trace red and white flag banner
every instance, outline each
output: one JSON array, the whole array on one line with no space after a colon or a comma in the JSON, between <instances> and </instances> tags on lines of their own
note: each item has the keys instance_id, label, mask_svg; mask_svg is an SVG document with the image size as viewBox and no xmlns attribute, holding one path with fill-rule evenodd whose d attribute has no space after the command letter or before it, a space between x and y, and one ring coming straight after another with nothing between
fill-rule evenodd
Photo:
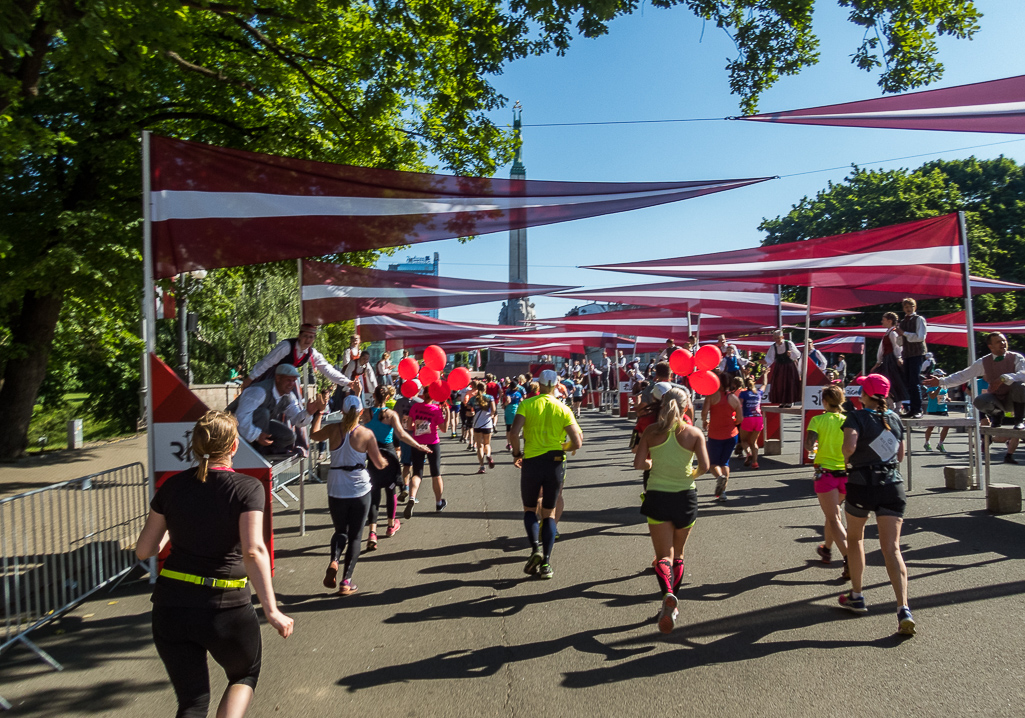
<instances>
[{"instance_id":1,"label":"red and white flag banner","mask_svg":"<svg viewBox=\"0 0 1025 718\"><path fill-rule=\"evenodd\" d=\"M879 128L1004 133L1025 133L1025 75L1003 79L866 100L772 113L765 113L735 118L750 121Z\"/></svg>"},{"instance_id":2,"label":"red and white flag banner","mask_svg":"<svg viewBox=\"0 0 1025 718\"><path fill-rule=\"evenodd\" d=\"M267 155L151 135L151 215L155 277L162 278L186 271L245 265L396 246L536 226L659 205L762 182L770 178L644 183L559 182L449 176L349 166Z\"/></svg>"},{"instance_id":3,"label":"red and white flag banner","mask_svg":"<svg viewBox=\"0 0 1025 718\"><path fill-rule=\"evenodd\" d=\"M779 303L778 287L774 285L739 282L723 282L708 280L686 280L661 283L563 291L553 296L565 298L664 308L679 311L706 312L717 316L742 318L746 317L755 322L771 322L775 320L776 308Z\"/></svg>"},{"instance_id":4,"label":"red and white flag banner","mask_svg":"<svg viewBox=\"0 0 1025 718\"><path fill-rule=\"evenodd\" d=\"M349 320L356 317L385 314L401 314L531 296L539 296L570 289L570 287L475 280L416 274L304 260L302 264L302 296L304 321L320 325Z\"/></svg>"},{"instance_id":5,"label":"red and white flag banner","mask_svg":"<svg viewBox=\"0 0 1025 718\"><path fill-rule=\"evenodd\" d=\"M847 309L901 302L909 294L905 291L880 291L873 288L829 287L817 287L812 294L812 311L821 311L831 309ZM987 278L970 276L972 295L1025 290L1025 285ZM921 298L928 295L920 294L916 298Z\"/></svg>"},{"instance_id":6,"label":"red and white flag banner","mask_svg":"<svg viewBox=\"0 0 1025 718\"><path fill-rule=\"evenodd\" d=\"M839 235L739 250L676 258L594 266L585 268L699 279L712 279L816 287L865 287L880 291L904 292L904 296L954 297L963 295L963 254L960 242L957 213L922 220Z\"/></svg>"},{"instance_id":7,"label":"red and white flag banner","mask_svg":"<svg viewBox=\"0 0 1025 718\"><path fill-rule=\"evenodd\" d=\"M402 315L376 315L362 318L359 327L360 336L363 341L384 341L403 340L403 346L417 346L423 340L425 345L436 343L440 340L450 340L470 338L487 338L503 332L515 332L522 331L523 327L452 322L415 314Z\"/></svg>"}]
</instances>

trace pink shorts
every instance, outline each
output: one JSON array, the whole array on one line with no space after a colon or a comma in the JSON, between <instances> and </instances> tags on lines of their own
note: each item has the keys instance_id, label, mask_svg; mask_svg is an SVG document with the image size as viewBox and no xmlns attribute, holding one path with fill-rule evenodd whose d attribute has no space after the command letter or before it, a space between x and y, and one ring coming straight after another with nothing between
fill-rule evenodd
<instances>
[{"instance_id":1,"label":"pink shorts","mask_svg":"<svg viewBox=\"0 0 1025 718\"><path fill-rule=\"evenodd\" d=\"M740 431L749 432L755 432L762 431L764 424L764 418L761 416L752 416L743 419L740 427Z\"/></svg>"},{"instance_id":2,"label":"pink shorts","mask_svg":"<svg viewBox=\"0 0 1025 718\"><path fill-rule=\"evenodd\" d=\"M846 490L847 476L835 474L827 470L823 470L818 475L814 482L814 491L818 494L823 493L827 493L835 489L842 495L846 495Z\"/></svg>"}]
</instances>

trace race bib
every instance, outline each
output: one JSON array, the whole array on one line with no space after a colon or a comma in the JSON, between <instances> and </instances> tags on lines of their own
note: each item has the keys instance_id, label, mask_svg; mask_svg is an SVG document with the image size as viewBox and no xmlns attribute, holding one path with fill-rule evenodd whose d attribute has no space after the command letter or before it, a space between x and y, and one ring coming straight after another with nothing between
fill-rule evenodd
<instances>
[{"instance_id":1,"label":"race bib","mask_svg":"<svg viewBox=\"0 0 1025 718\"><path fill-rule=\"evenodd\" d=\"M890 462L895 458L899 444L898 439L889 431L885 430L868 445L879 456L881 461L886 462Z\"/></svg>"},{"instance_id":2,"label":"race bib","mask_svg":"<svg viewBox=\"0 0 1025 718\"><path fill-rule=\"evenodd\" d=\"M427 420L416 420L414 423L414 435L419 436L427 435L431 433L431 422Z\"/></svg>"}]
</instances>

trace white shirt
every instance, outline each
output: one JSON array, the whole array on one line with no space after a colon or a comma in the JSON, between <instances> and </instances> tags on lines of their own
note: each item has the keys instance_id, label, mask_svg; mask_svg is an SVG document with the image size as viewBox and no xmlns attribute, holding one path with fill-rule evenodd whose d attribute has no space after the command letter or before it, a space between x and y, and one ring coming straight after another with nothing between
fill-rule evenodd
<instances>
[{"instance_id":1,"label":"white shirt","mask_svg":"<svg viewBox=\"0 0 1025 718\"><path fill-rule=\"evenodd\" d=\"M902 344L900 338L896 333L894 328L890 328L884 335L884 339L888 337L893 349L894 357L899 360L902 358ZM883 341L880 341L877 351L877 363L881 363L884 355L883 348Z\"/></svg>"},{"instance_id":2,"label":"white shirt","mask_svg":"<svg viewBox=\"0 0 1025 718\"><path fill-rule=\"evenodd\" d=\"M775 362L777 355L777 351L782 351L783 347L777 348L777 344L773 343L769 347L765 354L765 358L767 366L771 366ZM790 350L788 353L791 359L795 362L800 362L801 355L795 344L790 341Z\"/></svg>"},{"instance_id":3,"label":"white shirt","mask_svg":"<svg viewBox=\"0 0 1025 718\"><path fill-rule=\"evenodd\" d=\"M391 375L390 374L392 370L392 366L389 359L385 359L378 362L376 366L376 370L378 375L383 376Z\"/></svg>"},{"instance_id":4,"label":"white shirt","mask_svg":"<svg viewBox=\"0 0 1025 718\"><path fill-rule=\"evenodd\" d=\"M927 324L924 318L920 316L915 316L915 332L904 332L903 337L905 338L910 342L923 342L926 340L927 332Z\"/></svg>"},{"instance_id":5,"label":"white shirt","mask_svg":"<svg viewBox=\"0 0 1025 718\"><path fill-rule=\"evenodd\" d=\"M247 388L241 395L236 416L238 421L238 432L241 437L251 443L255 442L264 430L252 423L254 411L266 401L266 391L257 384ZM313 418L300 404L294 393L285 394L286 403L283 413L288 423L297 428L309 425ZM275 402L279 402L282 396L274 385L271 392Z\"/></svg>"},{"instance_id":6,"label":"white shirt","mask_svg":"<svg viewBox=\"0 0 1025 718\"><path fill-rule=\"evenodd\" d=\"M967 383L972 379L985 376L983 361L986 357L979 359L965 369L945 377L938 377L940 387L952 387ZM1008 351L1005 356L1012 359L1014 371L1002 374L1001 377L1006 377L1010 379L1009 383L1018 383L1025 382L1025 357L1017 352Z\"/></svg>"},{"instance_id":7,"label":"white shirt","mask_svg":"<svg viewBox=\"0 0 1025 718\"><path fill-rule=\"evenodd\" d=\"M271 369L275 367L288 356L290 349L290 340L282 340L273 349L254 366L248 376L251 380L255 380ZM309 363L313 366L315 370L322 374L334 384L341 384L346 382L345 377L339 372L325 359L321 353L314 348L311 352ZM293 354L293 358L297 358L297 355ZM295 347L298 351L298 342Z\"/></svg>"}]
</instances>

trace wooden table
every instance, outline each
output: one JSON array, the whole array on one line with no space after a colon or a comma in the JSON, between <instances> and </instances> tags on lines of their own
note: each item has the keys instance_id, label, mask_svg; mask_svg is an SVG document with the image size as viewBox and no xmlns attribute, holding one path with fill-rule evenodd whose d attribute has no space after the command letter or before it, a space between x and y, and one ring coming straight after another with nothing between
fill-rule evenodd
<instances>
[{"instance_id":1,"label":"wooden table","mask_svg":"<svg viewBox=\"0 0 1025 718\"><path fill-rule=\"evenodd\" d=\"M1016 430L1012 428L985 426L980 428L984 450L984 467L985 485L989 487L991 466L990 459L989 442L987 438L991 440L994 439L1003 440L1016 438L1020 440L1025 439L1025 430Z\"/></svg>"},{"instance_id":2,"label":"wooden table","mask_svg":"<svg viewBox=\"0 0 1025 718\"><path fill-rule=\"evenodd\" d=\"M964 427L970 428L975 426L975 419L966 417L940 416L935 415L918 418L902 418L901 420L907 431L906 451L907 467L907 489L912 490L912 434L915 427L927 428L931 426L938 428L951 427L955 428ZM974 487L979 487L978 478L975 474L975 452L979 449L975 444L975 431L969 431L969 459ZM986 476L988 482L988 452ZM1019 432L1024 436L1025 432Z\"/></svg>"}]
</instances>

